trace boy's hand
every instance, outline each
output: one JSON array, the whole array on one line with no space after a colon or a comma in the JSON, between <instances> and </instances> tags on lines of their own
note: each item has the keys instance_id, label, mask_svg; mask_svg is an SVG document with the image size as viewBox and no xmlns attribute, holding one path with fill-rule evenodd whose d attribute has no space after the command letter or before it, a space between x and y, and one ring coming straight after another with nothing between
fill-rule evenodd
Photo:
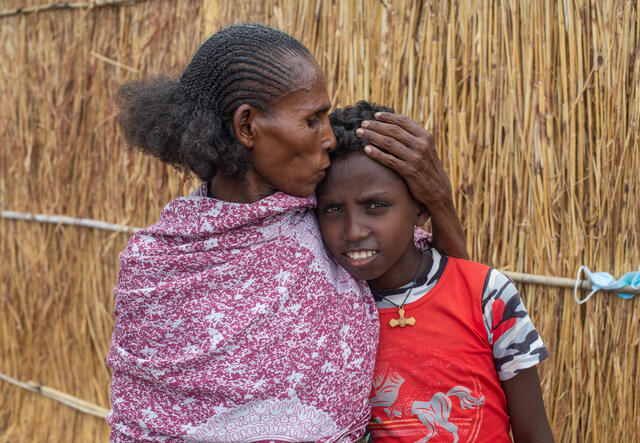
<instances>
[{"instance_id":1,"label":"boy's hand","mask_svg":"<svg viewBox=\"0 0 640 443\"><path fill-rule=\"evenodd\" d=\"M373 159L395 171L406 181L415 200L424 204L431 215L433 232L433 245L441 252L447 255L460 258L468 258L464 232L453 203L451 184L435 149L435 144L431 134L414 121L403 115L379 111L375 116L376 120L365 120L356 132L358 137L367 139L372 145L365 147L365 152Z\"/></svg>"}]
</instances>

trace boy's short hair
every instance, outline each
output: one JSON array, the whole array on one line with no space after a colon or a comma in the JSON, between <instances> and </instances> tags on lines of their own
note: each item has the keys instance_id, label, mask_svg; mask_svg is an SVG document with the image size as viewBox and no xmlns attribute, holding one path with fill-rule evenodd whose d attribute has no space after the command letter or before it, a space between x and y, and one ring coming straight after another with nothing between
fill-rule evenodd
<instances>
[{"instance_id":1,"label":"boy's short hair","mask_svg":"<svg viewBox=\"0 0 640 443\"><path fill-rule=\"evenodd\" d=\"M374 114L377 112L394 112L392 108L381 106L362 100L356 103L355 105L337 109L329 115L329 120L337 140L337 148L330 153L331 158L347 155L358 152L363 151L364 147L370 143L367 139L356 137L355 131L361 124L363 120L374 120Z\"/></svg>"}]
</instances>

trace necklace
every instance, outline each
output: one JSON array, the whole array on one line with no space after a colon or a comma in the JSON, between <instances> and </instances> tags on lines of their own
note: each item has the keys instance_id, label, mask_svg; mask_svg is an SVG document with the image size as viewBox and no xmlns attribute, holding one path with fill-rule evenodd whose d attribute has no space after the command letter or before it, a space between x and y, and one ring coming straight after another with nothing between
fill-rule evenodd
<instances>
[{"instance_id":1,"label":"necklace","mask_svg":"<svg viewBox=\"0 0 640 443\"><path fill-rule=\"evenodd\" d=\"M420 258L418 266L411 285L402 303L399 305L386 298L386 297L379 294L376 294L384 300L398 308L398 319L390 318L389 324L391 328L394 328L399 325L402 329L406 326L411 326L415 325L416 321L414 317L406 318L404 316L405 312L404 307L405 304L412 292L415 286L422 266L423 256L422 252L420 252Z\"/></svg>"}]
</instances>

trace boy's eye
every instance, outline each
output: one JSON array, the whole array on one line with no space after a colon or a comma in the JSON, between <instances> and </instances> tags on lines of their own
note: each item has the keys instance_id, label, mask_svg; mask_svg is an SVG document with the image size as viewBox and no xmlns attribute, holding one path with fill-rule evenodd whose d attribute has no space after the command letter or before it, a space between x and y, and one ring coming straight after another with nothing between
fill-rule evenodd
<instances>
[{"instance_id":1,"label":"boy's eye","mask_svg":"<svg viewBox=\"0 0 640 443\"><path fill-rule=\"evenodd\" d=\"M372 201L367 203L367 210L370 211L377 212L381 212L385 210L389 207L389 204L385 202L377 201Z\"/></svg>"},{"instance_id":2,"label":"boy's eye","mask_svg":"<svg viewBox=\"0 0 640 443\"><path fill-rule=\"evenodd\" d=\"M335 205L331 205L323 208L321 212L324 214L331 215L337 214L341 213L342 210L339 206Z\"/></svg>"}]
</instances>

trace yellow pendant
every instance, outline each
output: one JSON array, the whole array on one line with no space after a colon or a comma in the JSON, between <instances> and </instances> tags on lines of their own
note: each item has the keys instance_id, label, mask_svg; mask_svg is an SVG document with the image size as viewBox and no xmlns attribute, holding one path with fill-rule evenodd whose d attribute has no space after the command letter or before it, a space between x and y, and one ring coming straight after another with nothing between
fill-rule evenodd
<instances>
[{"instance_id":1,"label":"yellow pendant","mask_svg":"<svg viewBox=\"0 0 640 443\"><path fill-rule=\"evenodd\" d=\"M409 326L414 326L416 321L414 317L412 317L405 319L404 315L405 311L404 311L403 307L399 307L398 310L399 318L397 319L392 319L389 321L390 327L395 328L393 327L399 326L403 328L408 325Z\"/></svg>"}]
</instances>

